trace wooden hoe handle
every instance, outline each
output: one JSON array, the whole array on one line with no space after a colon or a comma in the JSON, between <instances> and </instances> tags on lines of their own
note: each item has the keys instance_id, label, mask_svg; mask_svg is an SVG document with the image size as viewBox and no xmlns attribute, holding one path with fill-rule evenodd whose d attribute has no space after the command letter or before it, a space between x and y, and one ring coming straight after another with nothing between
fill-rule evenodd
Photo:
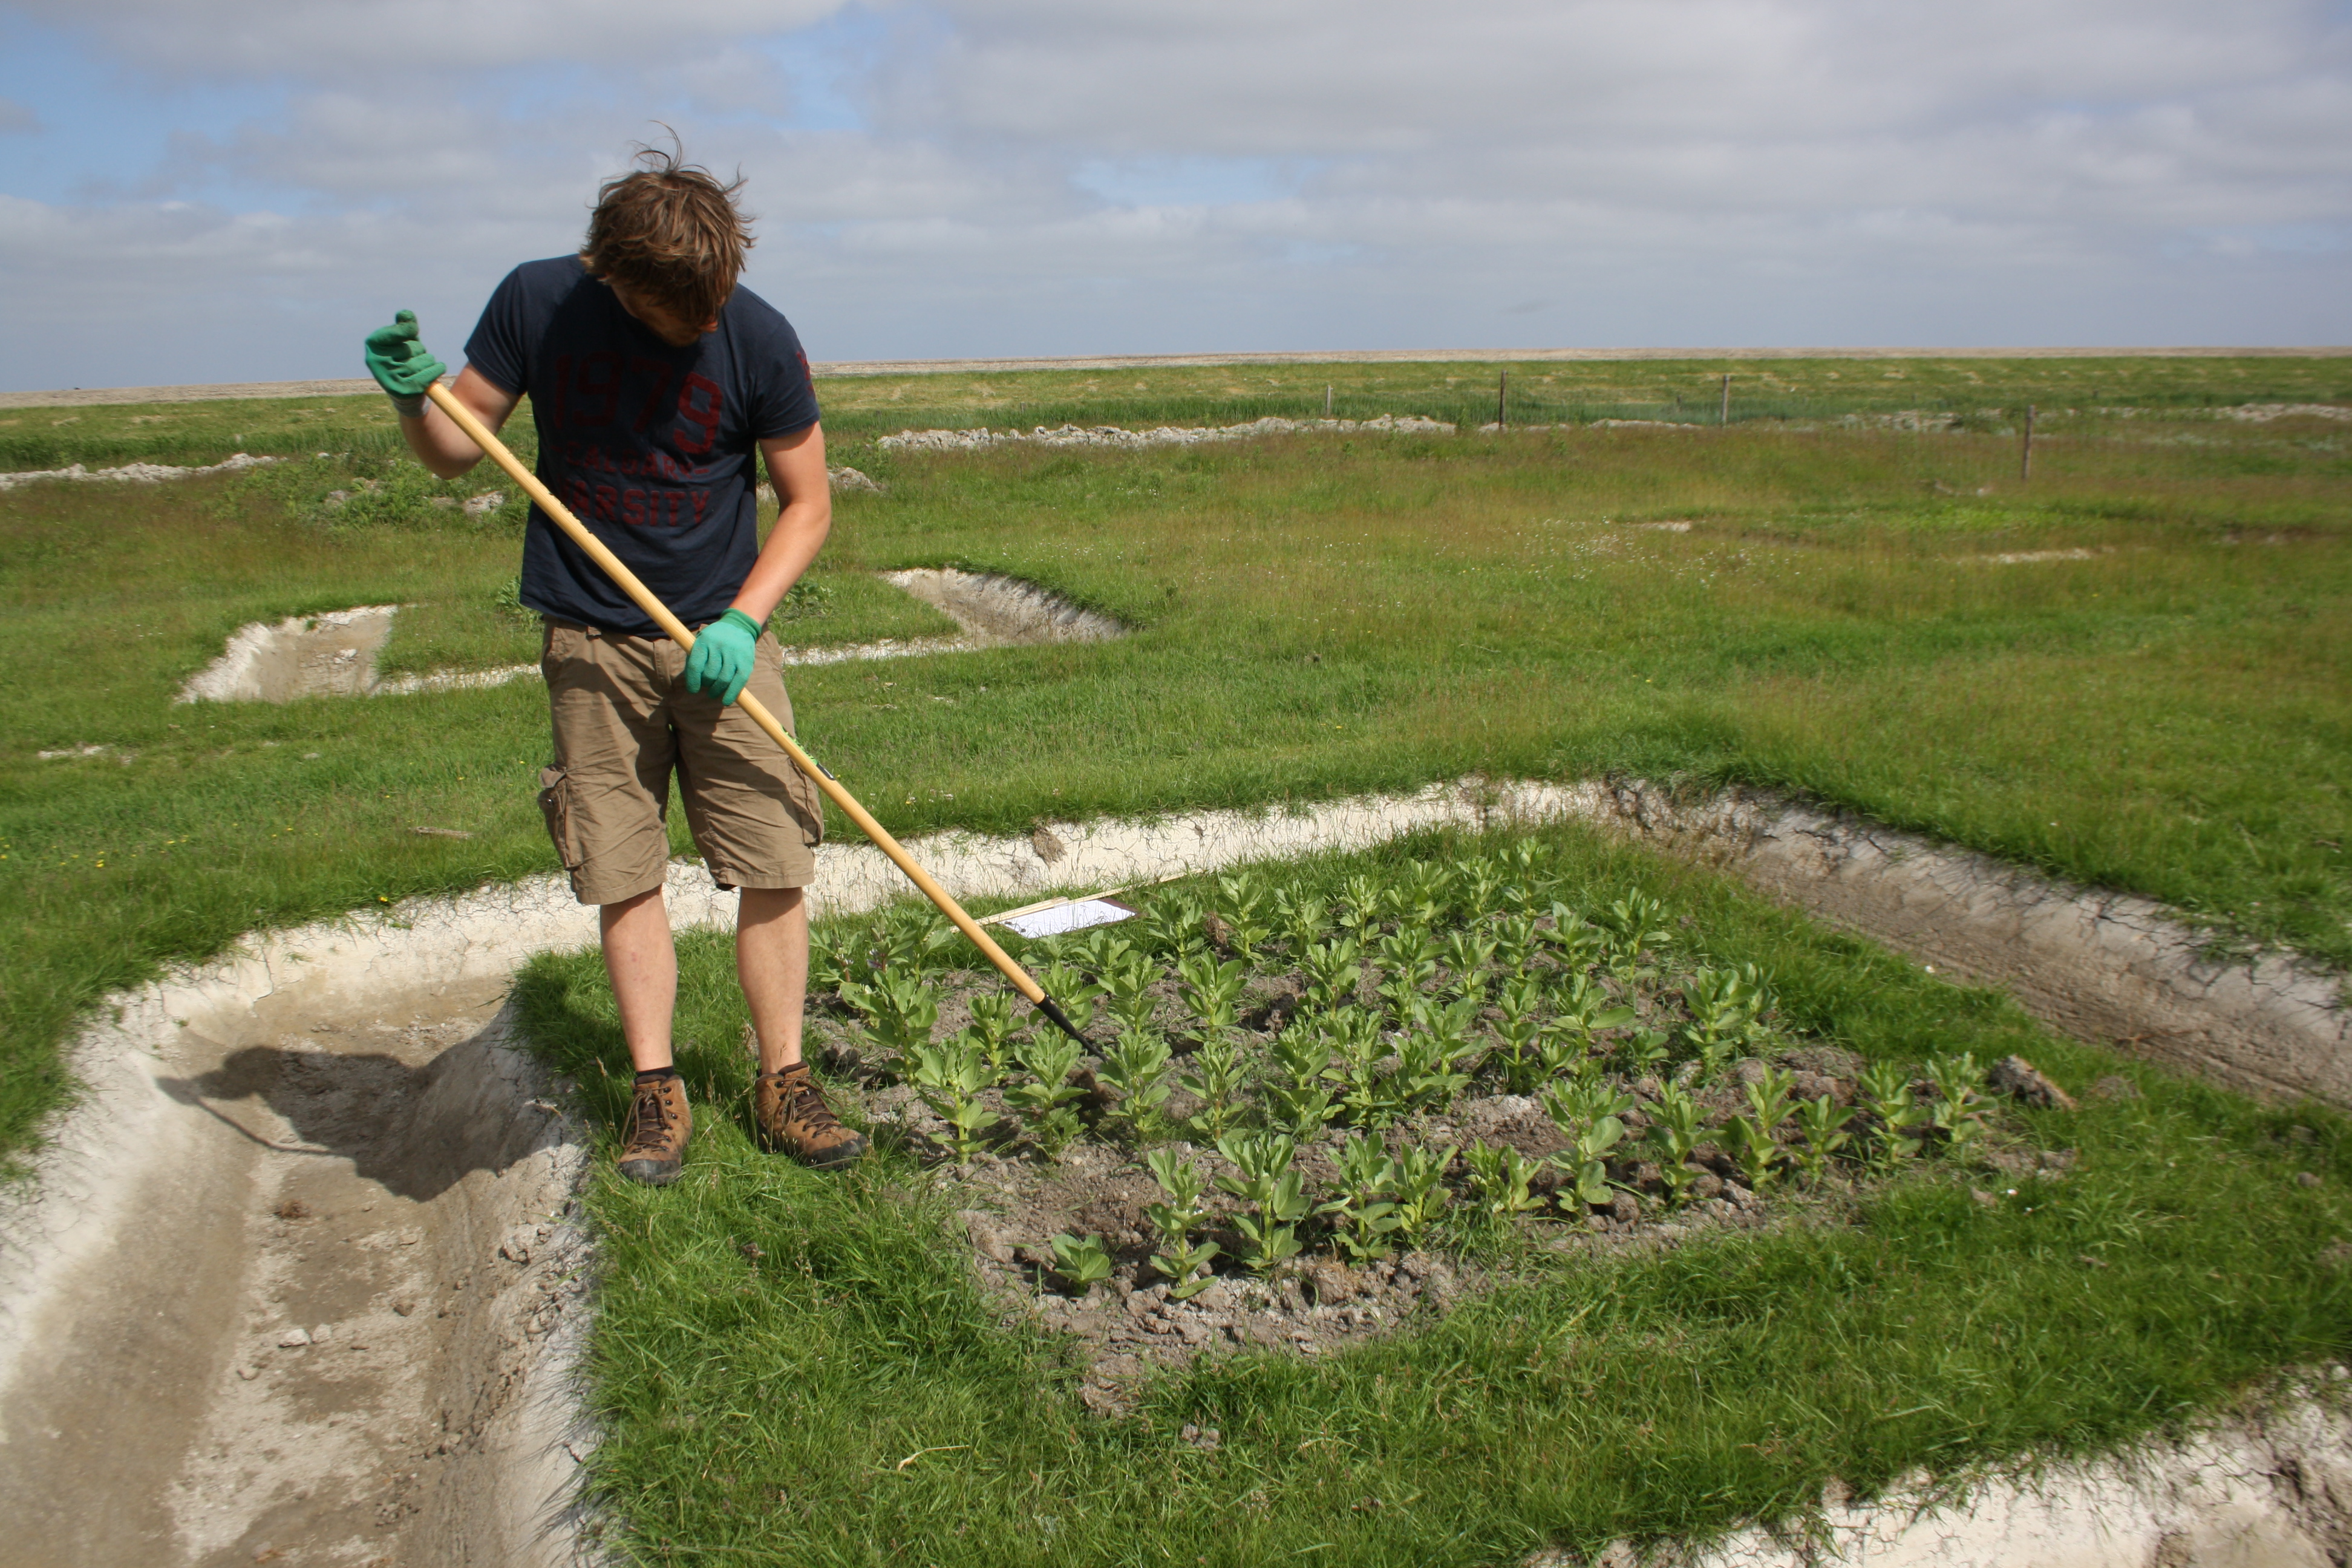
<instances>
[{"instance_id":1,"label":"wooden hoe handle","mask_svg":"<svg viewBox=\"0 0 2352 1568\"><path fill-rule=\"evenodd\" d=\"M784 750L797 767L818 785L1025 997L1074 1038L1086 1042L1042 988L841 784L814 762L748 689L739 695L737 705ZM472 440L674 641L689 650L696 637L607 546L583 525L541 481L441 382L429 386L426 395Z\"/></svg>"}]
</instances>

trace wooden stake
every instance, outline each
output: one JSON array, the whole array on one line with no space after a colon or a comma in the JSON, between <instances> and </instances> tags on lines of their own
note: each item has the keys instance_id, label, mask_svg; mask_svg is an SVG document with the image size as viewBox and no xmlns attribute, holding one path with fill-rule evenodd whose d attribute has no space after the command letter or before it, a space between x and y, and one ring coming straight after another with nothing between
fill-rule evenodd
<instances>
[{"instance_id":1,"label":"wooden stake","mask_svg":"<svg viewBox=\"0 0 2352 1568\"><path fill-rule=\"evenodd\" d=\"M1325 418L1332 417L1334 409L1333 395L1333 386L1327 383Z\"/></svg>"},{"instance_id":2,"label":"wooden stake","mask_svg":"<svg viewBox=\"0 0 2352 1568\"><path fill-rule=\"evenodd\" d=\"M1731 376L1727 372L1722 378L1722 389L1719 424L1727 426L1730 395L1730 387Z\"/></svg>"},{"instance_id":3,"label":"wooden stake","mask_svg":"<svg viewBox=\"0 0 2352 1568\"><path fill-rule=\"evenodd\" d=\"M1507 428L1507 367L1500 372L1498 382L1496 425L1499 431Z\"/></svg>"},{"instance_id":4,"label":"wooden stake","mask_svg":"<svg viewBox=\"0 0 2352 1568\"><path fill-rule=\"evenodd\" d=\"M2036 411L2034 405L2027 405L2024 416L2021 457L2021 482L2030 481L2034 423Z\"/></svg>"}]
</instances>

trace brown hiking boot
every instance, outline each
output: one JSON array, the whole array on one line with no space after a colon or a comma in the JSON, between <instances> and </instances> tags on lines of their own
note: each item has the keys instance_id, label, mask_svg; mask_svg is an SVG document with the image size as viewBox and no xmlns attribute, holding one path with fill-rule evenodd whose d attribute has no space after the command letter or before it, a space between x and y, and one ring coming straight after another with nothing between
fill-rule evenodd
<instances>
[{"instance_id":1,"label":"brown hiking boot","mask_svg":"<svg viewBox=\"0 0 2352 1568\"><path fill-rule=\"evenodd\" d=\"M617 1164L622 1174L644 1184L665 1185L674 1182L679 1173L683 1152L691 1134L692 1117L682 1079L674 1075L636 1084L625 1130L625 1140Z\"/></svg>"},{"instance_id":2,"label":"brown hiking boot","mask_svg":"<svg viewBox=\"0 0 2352 1568\"><path fill-rule=\"evenodd\" d=\"M869 1140L844 1126L831 1110L804 1061L755 1079L754 1119L761 1139L769 1148L786 1152L810 1166L829 1167L853 1163L866 1152Z\"/></svg>"}]
</instances>

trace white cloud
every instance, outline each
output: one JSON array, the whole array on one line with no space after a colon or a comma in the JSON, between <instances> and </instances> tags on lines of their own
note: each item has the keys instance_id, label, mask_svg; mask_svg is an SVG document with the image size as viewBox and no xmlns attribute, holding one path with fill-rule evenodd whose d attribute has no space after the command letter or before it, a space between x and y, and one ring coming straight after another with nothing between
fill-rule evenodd
<instances>
[{"instance_id":1,"label":"white cloud","mask_svg":"<svg viewBox=\"0 0 2352 1568\"><path fill-rule=\"evenodd\" d=\"M606 0L207 3L30 4L152 78L221 82L274 71L290 86L282 110L176 143L154 167L105 171L142 200L0 204L0 281L45 303L0 321L0 356L19 385L89 380L82 358L131 365L185 340L313 374L393 304L415 304L446 358L506 266L574 245L597 182L668 120L700 162L745 174L762 237L750 280L793 313L818 356L1568 342L2322 341L2352 340L2341 261L2352 243L2352 31L2315 0L1990 0L1961 9L1823 0L1506 0L1436 13L1422 0L1206 0L1183 7L1100 0L950 0L851 8L842 0L729 0L659 17ZM235 332L163 336L196 308Z\"/></svg>"}]
</instances>

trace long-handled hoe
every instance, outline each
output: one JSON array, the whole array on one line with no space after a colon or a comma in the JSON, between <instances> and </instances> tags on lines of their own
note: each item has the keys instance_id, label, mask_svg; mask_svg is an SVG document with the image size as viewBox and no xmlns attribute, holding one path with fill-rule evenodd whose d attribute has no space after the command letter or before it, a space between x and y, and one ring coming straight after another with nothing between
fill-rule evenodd
<instances>
[{"instance_id":1,"label":"long-handled hoe","mask_svg":"<svg viewBox=\"0 0 2352 1568\"><path fill-rule=\"evenodd\" d=\"M811 758L761 702L746 691L739 695L737 705L784 750L797 767L815 783L1034 1005L1074 1039L1087 1043L1054 1000L835 778ZM444 384L436 383L427 390L432 400L572 538L642 610L683 648L692 648L695 635L504 446Z\"/></svg>"}]
</instances>

